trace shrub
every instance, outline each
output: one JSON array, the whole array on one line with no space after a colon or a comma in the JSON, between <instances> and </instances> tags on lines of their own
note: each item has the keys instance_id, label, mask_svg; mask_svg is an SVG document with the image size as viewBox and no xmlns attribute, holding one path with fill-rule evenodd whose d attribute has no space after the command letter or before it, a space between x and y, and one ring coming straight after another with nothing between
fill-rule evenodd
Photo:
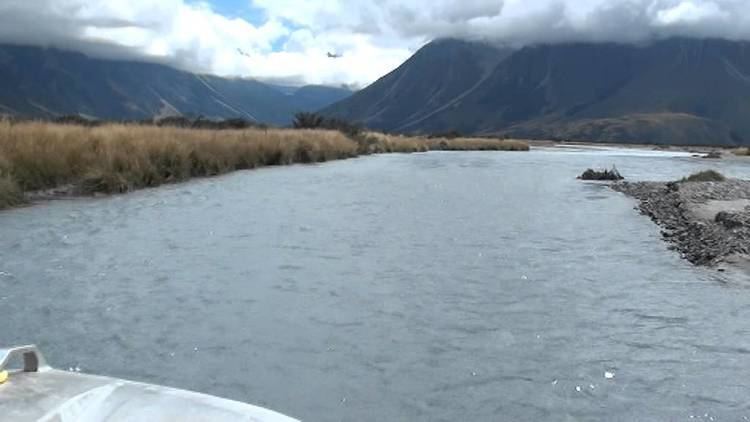
<instances>
[{"instance_id":1,"label":"shrub","mask_svg":"<svg viewBox=\"0 0 750 422\"><path fill-rule=\"evenodd\" d=\"M459 131L455 130L451 130L446 132L433 134L427 137L430 139L440 138L447 139L454 139L461 138L463 137L461 133Z\"/></svg>"},{"instance_id":2,"label":"shrub","mask_svg":"<svg viewBox=\"0 0 750 422\"><path fill-rule=\"evenodd\" d=\"M721 182L726 180L726 177L720 173L714 170L706 170L691 175L682 179L681 182Z\"/></svg>"},{"instance_id":3,"label":"shrub","mask_svg":"<svg viewBox=\"0 0 750 422\"><path fill-rule=\"evenodd\" d=\"M100 124L100 122L93 119L89 119L79 115L64 115L54 119L53 122L59 124L74 125L94 127Z\"/></svg>"},{"instance_id":4,"label":"shrub","mask_svg":"<svg viewBox=\"0 0 750 422\"><path fill-rule=\"evenodd\" d=\"M313 129L322 128L324 120L324 117L315 113L307 112L300 112L295 114L293 122L293 127L296 129Z\"/></svg>"},{"instance_id":5,"label":"shrub","mask_svg":"<svg viewBox=\"0 0 750 422\"><path fill-rule=\"evenodd\" d=\"M134 122L138 124L155 124L160 127L190 128L197 129L222 130L239 129L246 129L258 127L266 129L267 125L260 125L253 121L246 120L241 118L233 118L218 120L207 119L202 116L192 119L182 116L172 116L159 119L152 123L151 121L141 122Z\"/></svg>"},{"instance_id":6,"label":"shrub","mask_svg":"<svg viewBox=\"0 0 750 422\"><path fill-rule=\"evenodd\" d=\"M330 130L336 130L352 138L356 137L360 135L362 131L362 127L357 124L349 122L344 120L338 119L324 119L322 124L322 128Z\"/></svg>"},{"instance_id":7,"label":"shrub","mask_svg":"<svg viewBox=\"0 0 750 422\"><path fill-rule=\"evenodd\" d=\"M357 137L361 134L362 128L360 125L346 121L342 119L332 118L327 118L316 113L304 112L300 112L294 115L293 126L296 129L319 129L336 130L352 138Z\"/></svg>"},{"instance_id":8,"label":"shrub","mask_svg":"<svg viewBox=\"0 0 750 422\"><path fill-rule=\"evenodd\" d=\"M582 174L577 178L581 180L598 181L617 181L625 179L619 172L616 167L613 166L612 169L608 170L607 169L601 170L588 169Z\"/></svg>"}]
</instances>

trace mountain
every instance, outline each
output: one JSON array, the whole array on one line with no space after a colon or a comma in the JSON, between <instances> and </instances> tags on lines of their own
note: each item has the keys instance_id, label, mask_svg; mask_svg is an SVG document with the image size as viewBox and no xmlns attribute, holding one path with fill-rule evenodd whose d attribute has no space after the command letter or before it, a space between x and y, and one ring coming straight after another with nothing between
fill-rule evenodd
<instances>
[{"instance_id":1,"label":"mountain","mask_svg":"<svg viewBox=\"0 0 750 422\"><path fill-rule=\"evenodd\" d=\"M511 52L499 50L495 53L485 44L444 40L427 45L397 70L358 93L325 109L323 113L350 120L360 121L379 129L402 132L433 133L454 130L467 133L522 137L648 143L725 145L750 144L750 43L737 41L688 39L666 39L642 45L603 43L579 43L531 46ZM399 88L397 75L410 75L412 81L429 80L429 84L413 83L409 92L408 107L392 93ZM468 71L456 74L455 69L478 62L477 56L485 63L497 62L488 72ZM444 93L436 104L435 90Z\"/></svg>"},{"instance_id":2,"label":"mountain","mask_svg":"<svg viewBox=\"0 0 750 422\"><path fill-rule=\"evenodd\" d=\"M511 51L497 48L488 44L468 42L450 39L444 39L427 44L405 63L390 73L346 100L339 102L324 110L323 114L360 122L369 127L396 131L418 127L420 122L445 109L460 100L462 96L476 88Z\"/></svg>"},{"instance_id":3,"label":"mountain","mask_svg":"<svg viewBox=\"0 0 750 422\"><path fill-rule=\"evenodd\" d=\"M284 89L250 79L227 79L214 76L192 74L159 64L95 59L79 53L33 47L0 45L0 113L42 117L76 114L102 119L143 119L155 116L180 114L219 118L239 117L279 125L289 124L294 113L301 111L314 111L346 97L352 93L345 89L314 86Z\"/></svg>"}]
</instances>

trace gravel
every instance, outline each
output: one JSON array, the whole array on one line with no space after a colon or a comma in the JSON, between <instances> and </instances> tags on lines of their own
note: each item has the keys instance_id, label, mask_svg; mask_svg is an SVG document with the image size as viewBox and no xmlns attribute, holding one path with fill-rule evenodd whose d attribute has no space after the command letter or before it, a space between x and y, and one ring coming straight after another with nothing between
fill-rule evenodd
<instances>
[{"instance_id":1,"label":"gravel","mask_svg":"<svg viewBox=\"0 0 750 422\"><path fill-rule=\"evenodd\" d=\"M613 189L633 197L639 201L638 209L662 227L662 235L682 257L697 265L715 266L737 256L747 256L750 252L750 207L738 210L736 205L738 201L750 199L750 181L730 179L722 182L622 182L611 184ZM706 217L706 208L715 211L715 215Z\"/></svg>"}]
</instances>

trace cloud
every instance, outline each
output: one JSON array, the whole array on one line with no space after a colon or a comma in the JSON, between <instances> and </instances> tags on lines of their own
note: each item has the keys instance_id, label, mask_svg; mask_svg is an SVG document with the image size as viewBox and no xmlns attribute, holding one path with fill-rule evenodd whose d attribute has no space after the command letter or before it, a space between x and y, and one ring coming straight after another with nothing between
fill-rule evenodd
<instances>
[{"instance_id":1,"label":"cloud","mask_svg":"<svg viewBox=\"0 0 750 422\"><path fill-rule=\"evenodd\" d=\"M105 2L94 0L3 0L0 4L0 42L49 46L77 50L100 57L111 58L142 59L170 64L190 71L304 83L360 85L371 81L395 67L408 57L410 50L402 46L376 47L367 35L338 31L334 28L322 31L296 26L284 17L273 17L258 25L251 24L248 20L223 16L215 12L209 3L188 3L182 0L109 0ZM327 58L328 51L342 52L345 57L335 60Z\"/></svg>"},{"instance_id":2,"label":"cloud","mask_svg":"<svg viewBox=\"0 0 750 422\"><path fill-rule=\"evenodd\" d=\"M457 37L483 39L520 45L544 42L550 43L569 41L640 41L675 35L750 39L750 11L745 0L460 0L361 0L357 1L333 0L311 2L300 0L255 0L255 4L267 11L270 16L283 18L309 28L342 29L374 36L378 44L389 45L395 41L411 45L417 40L426 40L442 37Z\"/></svg>"},{"instance_id":3,"label":"cloud","mask_svg":"<svg viewBox=\"0 0 750 422\"><path fill-rule=\"evenodd\" d=\"M393 69L429 40L442 37L478 39L518 46L540 43L579 41L640 42L672 36L714 37L750 40L750 11L745 0L337 0L247 0L247 9L258 11L261 19L223 16L210 3L184 0L2 0L0 4L0 42L48 45L78 50L99 56L119 58L138 58L167 63L192 71L306 83L347 84L365 85ZM328 51L344 54L341 59L328 59Z\"/></svg>"}]
</instances>

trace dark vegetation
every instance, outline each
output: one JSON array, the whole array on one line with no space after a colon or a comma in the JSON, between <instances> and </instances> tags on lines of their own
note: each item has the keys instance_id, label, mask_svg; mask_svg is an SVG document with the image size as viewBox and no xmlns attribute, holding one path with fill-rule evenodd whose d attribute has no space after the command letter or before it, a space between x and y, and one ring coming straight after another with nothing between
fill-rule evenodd
<instances>
[{"instance_id":1,"label":"dark vegetation","mask_svg":"<svg viewBox=\"0 0 750 422\"><path fill-rule=\"evenodd\" d=\"M691 175L681 179L681 182L722 182L726 180L726 177L720 173L714 170L706 170Z\"/></svg>"},{"instance_id":2,"label":"dark vegetation","mask_svg":"<svg viewBox=\"0 0 750 422\"><path fill-rule=\"evenodd\" d=\"M581 180L596 181L617 181L625 179L613 165L612 169L606 169L600 170L588 169L582 174L577 178Z\"/></svg>"},{"instance_id":3,"label":"dark vegetation","mask_svg":"<svg viewBox=\"0 0 750 422\"><path fill-rule=\"evenodd\" d=\"M427 137L431 139L437 138L450 139L454 139L463 137L463 136L459 131L455 130L450 130L450 131L432 134Z\"/></svg>"},{"instance_id":4,"label":"dark vegetation","mask_svg":"<svg viewBox=\"0 0 750 422\"><path fill-rule=\"evenodd\" d=\"M349 122L343 119L331 118L315 113L309 112L300 112L295 114L295 115L292 125L295 129L318 129L337 130L351 137L356 137L362 134L363 130L362 126L358 124Z\"/></svg>"}]
</instances>

